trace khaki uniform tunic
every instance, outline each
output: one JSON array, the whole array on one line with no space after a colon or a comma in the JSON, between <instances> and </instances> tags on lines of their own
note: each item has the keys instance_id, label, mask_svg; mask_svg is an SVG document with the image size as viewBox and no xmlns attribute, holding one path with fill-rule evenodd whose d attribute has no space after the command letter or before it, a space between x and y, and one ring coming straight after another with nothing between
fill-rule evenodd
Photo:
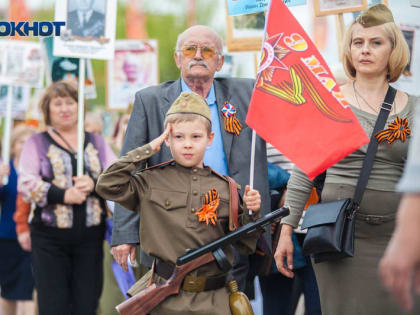
<instances>
[{"instance_id":1,"label":"khaki uniform tunic","mask_svg":"<svg viewBox=\"0 0 420 315\"><path fill-rule=\"evenodd\" d=\"M141 162L151 157L153 153L150 145L145 145L129 152L112 165L99 177L96 188L97 192L105 199L117 202L128 209L141 212L140 231L141 247L146 254L159 258L164 261L175 264L178 257L186 253L186 249L196 249L229 233L229 203L230 193L228 181L215 173L209 167L199 168L190 168L184 167L174 162L169 164L141 171L133 174ZM170 297L153 310L151 314L230 314L229 303L229 295L226 287L221 289L197 293L181 291L179 295ZM220 201L217 211L218 219L215 226L198 221L196 213L203 204L204 196L210 189L216 189L220 196ZM258 235L254 234L237 242L234 246L243 254L248 254L254 252ZM190 275L195 276L214 276L222 274L214 261L193 271ZM239 226L244 225L254 218L248 215L248 211L240 204L239 211ZM145 287L151 276L151 271L136 284L136 292ZM231 247L223 249L229 260L233 263L233 252ZM158 276L154 275L154 281L161 281Z\"/></svg>"}]
</instances>

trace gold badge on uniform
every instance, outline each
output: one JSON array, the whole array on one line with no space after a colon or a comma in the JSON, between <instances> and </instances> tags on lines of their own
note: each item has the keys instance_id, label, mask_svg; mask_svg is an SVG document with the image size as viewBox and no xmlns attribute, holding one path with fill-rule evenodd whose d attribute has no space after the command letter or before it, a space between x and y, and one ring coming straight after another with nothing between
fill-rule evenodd
<instances>
[{"instance_id":1,"label":"gold badge on uniform","mask_svg":"<svg viewBox=\"0 0 420 315\"><path fill-rule=\"evenodd\" d=\"M218 207L220 202L220 198L219 194L216 189L212 189L204 195L204 203L203 205L196 214L198 217L199 222L206 222L206 226L210 222L214 225L216 225L217 217L217 211L216 211Z\"/></svg>"},{"instance_id":2,"label":"gold badge on uniform","mask_svg":"<svg viewBox=\"0 0 420 315\"><path fill-rule=\"evenodd\" d=\"M406 138L411 134L411 130L408 126L408 122L406 118L403 118L397 117L393 122L389 124L387 129L385 129L380 132L378 132L375 136L379 143L385 142L386 140L388 144L391 144L398 139L405 143Z\"/></svg>"},{"instance_id":3,"label":"gold badge on uniform","mask_svg":"<svg viewBox=\"0 0 420 315\"><path fill-rule=\"evenodd\" d=\"M238 119L236 117L236 108L231 104L227 101L224 104L223 108L221 110L224 120L225 129L227 132L235 134L237 136L239 135L242 129L242 125Z\"/></svg>"}]
</instances>

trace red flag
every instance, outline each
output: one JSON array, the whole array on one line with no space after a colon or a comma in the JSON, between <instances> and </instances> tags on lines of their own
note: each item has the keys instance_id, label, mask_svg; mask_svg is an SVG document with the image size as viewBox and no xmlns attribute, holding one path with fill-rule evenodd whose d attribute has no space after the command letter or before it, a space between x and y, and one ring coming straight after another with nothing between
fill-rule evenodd
<instances>
[{"instance_id":1,"label":"red flag","mask_svg":"<svg viewBox=\"0 0 420 315\"><path fill-rule=\"evenodd\" d=\"M251 127L264 139L275 147L307 174L311 179L331 166L361 146L369 142L368 138L344 98L328 66L306 33L281 0L272 0L267 22L265 39L255 87L252 96L246 122Z\"/></svg>"}]
</instances>

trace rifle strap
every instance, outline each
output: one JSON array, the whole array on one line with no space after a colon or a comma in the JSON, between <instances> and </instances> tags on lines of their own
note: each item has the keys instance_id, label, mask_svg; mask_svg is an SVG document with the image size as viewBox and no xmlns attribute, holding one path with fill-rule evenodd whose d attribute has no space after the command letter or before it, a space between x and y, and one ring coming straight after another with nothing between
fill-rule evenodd
<instances>
[{"instance_id":1,"label":"rifle strap","mask_svg":"<svg viewBox=\"0 0 420 315\"><path fill-rule=\"evenodd\" d=\"M229 215L229 230L232 231L236 230L238 227L238 211L239 205L238 186L234 179L228 176L222 175L216 171L212 169L210 170L216 175L223 179L228 181L229 185L230 194Z\"/></svg>"},{"instance_id":2,"label":"rifle strap","mask_svg":"<svg viewBox=\"0 0 420 315\"><path fill-rule=\"evenodd\" d=\"M156 264L156 260L153 260L153 262L151 270L151 276L148 284L146 285L149 286L153 284L153 275L155 274Z\"/></svg>"},{"instance_id":3,"label":"rifle strap","mask_svg":"<svg viewBox=\"0 0 420 315\"><path fill-rule=\"evenodd\" d=\"M226 176L227 179L229 183L230 195L229 226L229 230L232 231L236 230L238 227L238 215L239 199L237 185L233 178Z\"/></svg>"}]
</instances>

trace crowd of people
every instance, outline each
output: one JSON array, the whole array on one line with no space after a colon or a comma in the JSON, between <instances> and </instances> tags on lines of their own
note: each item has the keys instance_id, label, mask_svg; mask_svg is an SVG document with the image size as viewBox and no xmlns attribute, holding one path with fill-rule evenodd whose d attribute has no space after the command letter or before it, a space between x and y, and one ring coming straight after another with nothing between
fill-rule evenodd
<instances>
[{"instance_id":1,"label":"crowd of people","mask_svg":"<svg viewBox=\"0 0 420 315\"><path fill-rule=\"evenodd\" d=\"M154 283L162 283L172 276L177 259L189 249L200 247L284 205L290 209L291 214L271 226L271 231L258 231L213 255L217 262L207 261L186 276L179 293L153 306L152 314L234 314L235 303L229 300L239 288L252 298L254 277L258 275L263 296L263 314L294 314L299 296L304 293L306 315L401 314L402 309L411 314L420 314L420 299L412 294L420 292L420 157L420 99L398 89L386 125L404 123L395 135L379 142L368 184L356 214L354 257L317 263L301 253L306 231L300 230L299 223L308 204L352 198L368 146L361 147L328 169L322 178L312 181L278 151L257 136L255 142L254 183L250 186L250 174L252 130L244 123L255 81L249 79L214 77L224 63L222 39L210 27L195 25L178 35L174 56L180 75L178 79L143 89L136 93L131 113L119 116L111 139L102 137L103 124L99 115L86 113L82 175L77 174L78 125L78 93L74 84L64 81L53 82L45 91L39 103L44 125L39 129L18 124L12 131L10 164L0 164L0 178L9 180L0 186L0 315L117 314L115 306ZM371 136L389 85L398 80L409 60L408 47L388 8L383 5L375 5L360 15L349 27L343 42L343 64L348 79L341 87L342 92L367 135ZM224 114L228 103L234 128L228 128ZM250 306L246 299L239 300L242 310ZM270 260L270 248L275 258Z\"/></svg>"}]
</instances>

